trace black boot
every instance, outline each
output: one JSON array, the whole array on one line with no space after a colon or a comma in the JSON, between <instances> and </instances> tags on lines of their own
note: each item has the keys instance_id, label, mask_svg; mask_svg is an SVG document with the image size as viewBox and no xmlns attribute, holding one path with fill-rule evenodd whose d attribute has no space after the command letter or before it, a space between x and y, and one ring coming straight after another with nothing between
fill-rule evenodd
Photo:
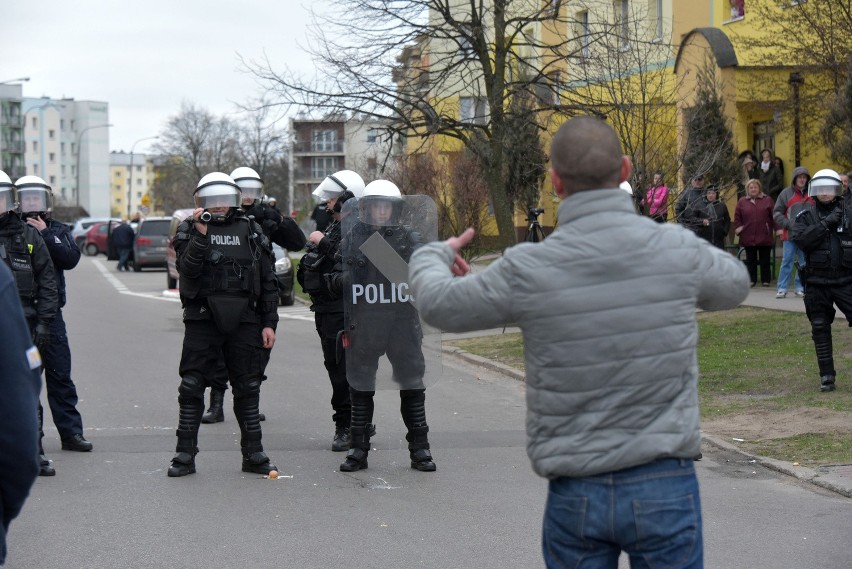
<instances>
[{"instance_id":1,"label":"black boot","mask_svg":"<svg viewBox=\"0 0 852 569\"><path fill-rule=\"evenodd\" d=\"M351 439L350 447L345 460L340 466L341 472L352 472L368 468L368 457L370 446L370 438L375 432L374 426L370 424L374 410L373 400L374 392L350 390L351 404L351 427L350 431Z\"/></svg>"},{"instance_id":2,"label":"black boot","mask_svg":"<svg viewBox=\"0 0 852 569\"><path fill-rule=\"evenodd\" d=\"M277 466L273 464L268 456L262 450L248 454L244 453L242 463L242 471L268 475L271 470L278 470Z\"/></svg>"},{"instance_id":3,"label":"black boot","mask_svg":"<svg viewBox=\"0 0 852 569\"><path fill-rule=\"evenodd\" d=\"M195 453L191 452L178 452L172 460L171 466L169 468L167 474L170 477L180 477L195 473L196 471L194 457L195 459Z\"/></svg>"},{"instance_id":4,"label":"black boot","mask_svg":"<svg viewBox=\"0 0 852 569\"><path fill-rule=\"evenodd\" d=\"M833 364L833 348L830 324L815 319L812 323L812 338L814 342L819 370L821 378L820 387L820 391L825 392L835 390L835 379L836 373Z\"/></svg>"},{"instance_id":5,"label":"black boot","mask_svg":"<svg viewBox=\"0 0 852 569\"><path fill-rule=\"evenodd\" d=\"M334 436L332 446L332 451L336 452L340 452L349 450L351 446L351 431L349 425L337 425Z\"/></svg>"},{"instance_id":6,"label":"black boot","mask_svg":"<svg viewBox=\"0 0 852 569\"><path fill-rule=\"evenodd\" d=\"M45 455L42 444L42 440L44 436L43 429L43 408L40 402L39 402L37 410L38 424L39 431L38 446L39 476L53 476L57 473Z\"/></svg>"},{"instance_id":7,"label":"black boot","mask_svg":"<svg viewBox=\"0 0 852 569\"><path fill-rule=\"evenodd\" d=\"M821 378L820 392L827 392L835 390L835 375L823 375Z\"/></svg>"},{"instance_id":8,"label":"black boot","mask_svg":"<svg viewBox=\"0 0 852 569\"><path fill-rule=\"evenodd\" d=\"M210 396L210 402L208 411L203 416L201 422L207 424L222 422L224 421L224 415L223 411L225 390L214 387L211 387Z\"/></svg>"},{"instance_id":9,"label":"black boot","mask_svg":"<svg viewBox=\"0 0 852 569\"><path fill-rule=\"evenodd\" d=\"M428 435L429 430L425 415L425 390L402 390L400 394L401 400L401 414L408 431L406 435L410 452L411 468L425 472L431 472L436 470L436 465L431 456Z\"/></svg>"},{"instance_id":10,"label":"black boot","mask_svg":"<svg viewBox=\"0 0 852 569\"><path fill-rule=\"evenodd\" d=\"M179 477L196 473L194 458L198 452L197 439L198 431L204 410L203 391L203 384L191 377L184 377L179 388L179 421L176 433L178 440L176 447L176 453L167 472L168 477Z\"/></svg>"}]
</instances>

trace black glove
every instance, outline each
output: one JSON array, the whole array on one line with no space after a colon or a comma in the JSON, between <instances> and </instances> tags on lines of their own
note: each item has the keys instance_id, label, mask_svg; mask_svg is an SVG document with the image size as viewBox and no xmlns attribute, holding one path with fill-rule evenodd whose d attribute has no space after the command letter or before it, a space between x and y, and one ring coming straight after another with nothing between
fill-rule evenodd
<instances>
[{"instance_id":1,"label":"black glove","mask_svg":"<svg viewBox=\"0 0 852 569\"><path fill-rule=\"evenodd\" d=\"M50 339L50 328L49 324L40 321L36 326L33 338L33 342L40 351L44 351L48 346Z\"/></svg>"},{"instance_id":2,"label":"black glove","mask_svg":"<svg viewBox=\"0 0 852 569\"><path fill-rule=\"evenodd\" d=\"M822 224L830 231L836 229L840 223L842 219L842 208L839 207L832 210L832 212L822 219Z\"/></svg>"}]
</instances>

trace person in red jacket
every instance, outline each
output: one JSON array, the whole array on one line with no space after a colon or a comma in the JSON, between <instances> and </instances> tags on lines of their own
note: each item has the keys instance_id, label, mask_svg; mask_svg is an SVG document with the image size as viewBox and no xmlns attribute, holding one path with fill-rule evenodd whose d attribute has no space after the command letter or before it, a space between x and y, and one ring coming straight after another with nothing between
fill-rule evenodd
<instances>
[{"instance_id":1,"label":"person in red jacket","mask_svg":"<svg viewBox=\"0 0 852 569\"><path fill-rule=\"evenodd\" d=\"M746 196L738 200L735 210L734 222L735 234L739 236L739 244L745 248L746 254L746 265L748 269L752 287L756 286L758 265L760 266L761 285L769 288L772 277L770 270L770 256L773 243L773 231L774 227L773 214L774 203L772 198L763 193L761 182L755 178L746 182Z\"/></svg>"}]
</instances>

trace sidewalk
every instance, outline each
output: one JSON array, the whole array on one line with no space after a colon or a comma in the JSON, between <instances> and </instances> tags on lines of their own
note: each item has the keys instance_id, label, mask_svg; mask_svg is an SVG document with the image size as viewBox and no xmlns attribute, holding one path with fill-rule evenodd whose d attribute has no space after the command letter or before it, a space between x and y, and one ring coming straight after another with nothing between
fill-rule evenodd
<instances>
[{"instance_id":1,"label":"sidewalk","mask_svg":"<svg viewBox=\"0 0 852 569\"><path fill-rule=\"evenodd\" d=\"M852 465L826 465L815 468L804 467L797 464L768 458L751 454L722 438L702 431L703 442L728 451L735 452L765 467L815 485L847 497L852 498ZM742 305L775 310L803 313L803 319L805 311L803 299L795 296L791 291L785 299L775 299L776 290L775 286L766 288L758 286L752 289ZM525 378L524 372L497 362L474 355L455 347L443 347L444 353L508 376L523 382ZM443 334L443 339L449 341L466 338L520 332L518 328L500 328L460 334Z\"/></svg>"}]
</instances>

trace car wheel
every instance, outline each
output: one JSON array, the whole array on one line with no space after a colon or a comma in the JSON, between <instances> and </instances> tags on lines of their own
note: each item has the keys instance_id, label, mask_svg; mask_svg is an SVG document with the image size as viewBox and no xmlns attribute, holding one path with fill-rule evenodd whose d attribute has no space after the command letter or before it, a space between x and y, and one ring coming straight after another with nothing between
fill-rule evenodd
<instances>
[{"instance_id":1,"label":"car wheel","mask_svg":"<svg viewBox=\"0 0 852 569\"><path fill-rule=\"evenodd\" d=\"M142 266L134 262L133 265L133 271L136 272L141 272L142 270Z\"/></svg>"},{"instance_id":2,"label":"car wheel","mask_svg":"<svg viewBox=\"0 0 852 569\"><path fill-rule=\"evenodd\" d=\"M173 278L167 271L167 288L171 290L172 289L176 289L177 287L177 279Z\"/></svg>"},{"instance_id":3,"label":"car wheel","mask_svg":"<svg viewBox=\"0 0 852 569\"><path fill-rule=\"evenodd\" d=\"M286 306L292 306L295 301L295 289L291 287L289 294L284 296L280 296L281 305Z\"/></svg>"},{"instance_id":4,"label":"car wheel","mask_svg":"<svg viewBox=\"0 0 852 569\"><path fill-rule=\"evenodd\" d=\"M97 245L93 243L90 243L86 245L85 250L87 255L90 256L97 256L99 252Z\"/></svg>"}]
</instances>

